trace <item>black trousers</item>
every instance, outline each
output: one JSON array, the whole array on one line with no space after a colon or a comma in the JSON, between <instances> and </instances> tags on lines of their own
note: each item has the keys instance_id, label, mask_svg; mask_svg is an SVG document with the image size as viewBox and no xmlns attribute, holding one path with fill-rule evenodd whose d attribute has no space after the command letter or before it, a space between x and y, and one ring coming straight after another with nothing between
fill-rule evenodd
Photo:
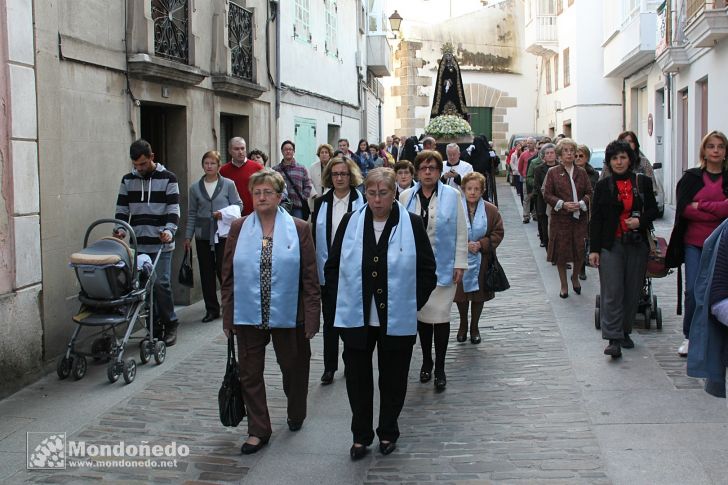
<instances>
[{"instance_id":1,"label":"black trousers","mask_svg":"<svg viewBox=\"0 0 728 485\"><path fill-rule=\"evenodd\" d=\"M544 246L544 247L548 247L549 238L548 229L548 216L545 214L538 214L537 218L538 224L538 230L540 241Z\"/></svg>"},{"instance_id":2,"label":"black trousers","mask_svg":"<svg viewBox=\"0 0 728 485\"><path fill-rule=\"evenodd\" d=\"M221 281L221 277L222 263L226 238L220 238L219 242L214 245L214 251L209 240L196 239L196 245L200 274L200 279L206 311L213 314L220 314L220 305L217 296L217 288L216 279Z\"/></svg>"},{"instance_id":3,"label":"black trousers","mask_svg":"<svg viewBox=\"0 0 728 485\"><path fill-rule=\"evenodd\" d=\"M351 428L354 442L369 446L374 439L373 422L373 373L372 356L379 337L380 327L368 327L367 344L365 349L353 348L344 344L343 359L345 364L346 386L352 414ZM376 433L380 440L396 442L400 434L397 421L405 401L409 369L413 345L383 350L380 345L377 351L378 358L380 403L379 422Z\"/></svg>"},{"instance_id":4,"label":"black trousers","mask_svg":"<svg viewBox=\"0 0 728 485\"><path fill-rule=\"evenodd\" d=\"M327 312L326 308L330 306L324 303L323 306L323 341L324 367L325 371L336 371L338 368L339 342L339 330L334 325L335 314ZM325 287L321 287L321 292L323 299L327 298L325 290Z\"/></svg>"}]
</instances>

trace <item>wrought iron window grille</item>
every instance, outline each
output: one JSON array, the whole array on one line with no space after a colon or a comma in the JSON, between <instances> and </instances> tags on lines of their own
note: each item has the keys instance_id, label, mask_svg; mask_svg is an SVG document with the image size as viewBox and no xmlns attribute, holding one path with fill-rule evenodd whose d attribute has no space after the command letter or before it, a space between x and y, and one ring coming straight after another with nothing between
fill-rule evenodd
<instances>
[{"instance_id":1,"label":"wrought iron window grille","mask_svg":"<svg viewBox=\"0 0 728 485\"><path fill-rule=\"evenodd\" d=\"M230 1L229 7L228 22L228 44L231 54L231 71L232 75L249 81L254 82L253 71L254 58L253 51L253 30L254 26L253 17L253 12L242 7Z\"/></svg>"},{"instance_id":2,"label":"wrought iron window grille","mask_svg":"<svg viewBox=\"0 0 728 485\"><path fill-rule=\"evenodd\" d=\"M189 17L188 0L152 0L152 17L154 28L154 45L155 55L186 64L189 62L189 35L188 31Z\"/></svg>"}]
</instances>

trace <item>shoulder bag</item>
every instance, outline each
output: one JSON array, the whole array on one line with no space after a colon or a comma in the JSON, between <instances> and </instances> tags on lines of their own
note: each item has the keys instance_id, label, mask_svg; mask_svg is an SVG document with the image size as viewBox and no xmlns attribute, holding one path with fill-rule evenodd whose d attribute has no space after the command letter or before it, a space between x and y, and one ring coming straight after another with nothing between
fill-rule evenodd
<instances>
[{"instance_id":1,"label":"shoulder bag","mask_svg":"<svg viewBox=\"0 0 728 485\"><path fill-rule=\"evenodd\" d=\"M239 368L235 354L235 346L234 341L235 337L232 333L228 340L228 350L226 370L222 385L218 394L218 402L219 406L220 420L223 426L232 427L237 427L238 425L246 415L245 406L239 376Z\"/></svg>"},{"instance_id":2,"label":"shoulder bag","mask_svg":"<svg viewBox=\"0 0 728 485\"><path fill-rule=\"evenodd\" d=\"M511 288L504 271L497 258L492 244L489 237L489 260L484 282L487 289L494 292L501 292Z\"/></svg>"},{"instance_id":3,"label":"shoulder bag","mask_svg":"<svg viewBox=\"0 0 728 485\"><path fill-rule=\"evenodd\" d=\"M192 257L191 254L191 248L189 251L185 251L184 257L179 270L178 279L179 284L193 289L194 283L193 270L191 264Z\"/></svg>"}]
</instances>

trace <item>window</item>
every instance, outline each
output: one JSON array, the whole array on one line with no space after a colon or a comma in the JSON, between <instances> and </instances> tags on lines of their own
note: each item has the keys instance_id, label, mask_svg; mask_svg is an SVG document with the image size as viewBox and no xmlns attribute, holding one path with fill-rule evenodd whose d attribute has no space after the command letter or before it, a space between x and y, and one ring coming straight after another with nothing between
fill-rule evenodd
<instances>
[{"instance_id":1,"label":"window","mask_svg":"<svg viewBox=\"0 0 728 485\"><path fill-rule=\"evenodd\" d=\"M546 93L549 94L552 92L551 71L551 66L550 59L546 59L545 61L544 59L544 65L545 63L544 69L546 80Z\"/></svg>"},{"instance_id":2,"label":"window","mask_svg":"<svg viewBox=\"0 0 728 485\"><path fill-rule=\"evenodd\" d=\"M559 70L559 56L557 53L554 57L554 86L553 84L554 91L558 90Z\"/></svg>"},{"instance_id":3,"label":"window","mask_svg":"<svg viewBox=\"0 0 728 485\"><path fill-rule=\"evenodd\" d=\"M304 42L311 42L312 40L310 29L310 0L295 0L295 12L294 35L295 38Z\"/></svg>"},{"instance_id":4,"label":"window","mask_svg":"<svg viewBox=\"0 0 728 485\"><path fill-rule=\"evenodd\" d=\"M338 57L337 26L338 22L337 17L338 8L336 2L333 0L326 0L325 6L326 10L326 30L325 51L327 55L334 57Z\"/></svg>"},{"instance_id":5,"label":"window","mask_svg":"<svg viewBox=\"0 0 728 485\"><path fill-rule=\"evenodd\" d=\"M569 48L565 48L563 52L563 83L564 87L570 86L570 52Z\"/></svg>"},{"instance_id":6,"label":"window","mask_svg":"<svg viewBox=\"0 0 728 485\"><path fill-rule=\"evenodd\" d=\"M696 140L701 140L704 135L708 133L708 79L706 78L697 82L697 92L700 99L699 107L700 111L698 118L698 128L699 132L695 134Z\"/></svg>"},{"instance_id":7,"label":"window","mask_svg":"<svg viewBox=\"0 0 728 485\"><path fill-rule=\"evenodd\" d=\"M556 9L557 15L560 15L563 11L563 0L556 0Z\"/></svg>"}]
</instances>

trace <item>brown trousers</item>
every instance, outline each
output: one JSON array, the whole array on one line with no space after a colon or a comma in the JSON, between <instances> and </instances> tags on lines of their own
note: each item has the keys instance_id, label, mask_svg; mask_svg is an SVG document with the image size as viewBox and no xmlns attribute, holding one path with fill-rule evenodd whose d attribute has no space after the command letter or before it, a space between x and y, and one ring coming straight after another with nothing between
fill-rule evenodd
<instances>
[{"instance_id":1,"label":"brown trousers","mask_svg":"<svg viewBox=\"0 0 728 485\"><path fill-rule=\"evenodd\" d=\"M262 330L253 326L244 325L236 327L240 370L240 377L248 418L248 434L266 440L271 436L272 430L267 404L264 376L265 356L265 348L272 338L275 353L282 375L283 389L288 401L287 410L287 418L293 422L303 422L306 416L306 407L311 353L309 340L305 338L304 327L300 325L294 329L278 329Z\"/></svg>"}]
</instances>

